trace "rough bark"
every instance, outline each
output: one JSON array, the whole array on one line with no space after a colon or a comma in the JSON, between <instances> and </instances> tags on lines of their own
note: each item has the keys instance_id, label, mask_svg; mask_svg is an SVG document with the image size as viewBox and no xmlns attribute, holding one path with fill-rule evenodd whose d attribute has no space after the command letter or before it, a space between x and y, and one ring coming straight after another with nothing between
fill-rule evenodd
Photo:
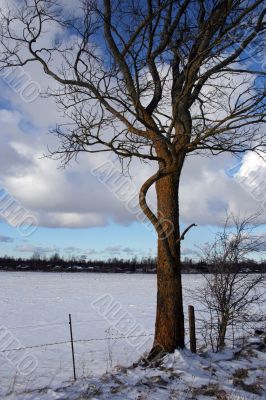
<instances>
[{"instance_id":1,"label":"rough bark","mask_svg":"<svg viewBox=\"0 0 266 400\"><path fill-rule=\"evenodd\" d=\"M218 351L222 350L225 346L225 338L226 332L228 325L229 319L227 318L222 318L220 322L219 321L218 332L217 348L217 352Z\"/></svg>"},{"instance_id":2,"label":"rough bark","mask_svg":"<svg viewBox=\"0 0 266 400\"><path fill-rule=\"evenodd\" d=\"M180 256L180 246L179 211L178 201L179 177L176 173L163 178L156 182L156 187L158 207L158 217L164 226L167 226L168 237L167 237L172 257L167 254L166 248L161 238L158 239L158 254L157 277L157 309L154 346L151 354L161 352L172 352L178 348L184 348L184 323L182 290Z\"/></svg>"}]
</instances>

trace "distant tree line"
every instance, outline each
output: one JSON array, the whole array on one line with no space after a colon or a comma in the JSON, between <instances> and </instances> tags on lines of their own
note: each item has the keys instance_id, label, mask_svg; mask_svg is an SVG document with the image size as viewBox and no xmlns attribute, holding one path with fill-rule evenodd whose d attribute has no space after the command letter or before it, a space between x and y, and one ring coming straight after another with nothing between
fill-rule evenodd
<instances>
[{"instance_id":1,"label":"distant tree line","mask_svg":"<svg viewBox=\"0 0 266 400\"><path fill-rule=\"evenodd\" d=\"M25 271L64 272L90 272L113 273L156 273L157 269L157 259L152 257L145 257L138 259L134 257L130 259L123 259L115 257L104 260L87 260L84 258L77 258L65 259L59 256L60 255L56 253L48 258L41 258L35 254L31 258L25 259L6 256L0 258L0 270L15 271ZM203 260L196 261L191 259L186 259L182 261L182 273L211 273L215 266ZM235 270L242 271L246 273L266 273L266 261L257 262L253 260L246 260L246 261L238 263L234 266Z\"/></svg>"}]
</instances>

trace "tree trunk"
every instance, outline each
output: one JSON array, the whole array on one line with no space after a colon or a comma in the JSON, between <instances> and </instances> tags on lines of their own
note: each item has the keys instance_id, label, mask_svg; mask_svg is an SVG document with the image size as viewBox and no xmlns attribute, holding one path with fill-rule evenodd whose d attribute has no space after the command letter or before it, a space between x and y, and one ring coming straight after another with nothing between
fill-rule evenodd
<instances>
[{"instance_id":1,"label":"tree trunk","mask_svg":"<svg viewBox=\"0 0 266 400\"><path fill-rule=\"evenodd\" d=\"M163 224L167 229L168 233L167 237L171 254L170 259L163 240L158 238L157 284L157 310L155 332L155 340L151 355L160 352L173 352L178 348L184 348L184 322L181 275L180 248L180 242L176 243L180 236L179 221L179 206L178 202L179 180L179 174L164 177L156 182L158 217L160 221L164 221Z\"/></svg>"},{"instance_id":2,"label":"tree trunk","mask_svg":"<svg viewBox=\"0 0 266 400\"><path fill-rule=\"evenodd\" d=\"M218 332L217 347L217 351L221 351L225 346L225 339L228 322L227 318L222 318L218 325Z\"/></svg>"}]
</instances>

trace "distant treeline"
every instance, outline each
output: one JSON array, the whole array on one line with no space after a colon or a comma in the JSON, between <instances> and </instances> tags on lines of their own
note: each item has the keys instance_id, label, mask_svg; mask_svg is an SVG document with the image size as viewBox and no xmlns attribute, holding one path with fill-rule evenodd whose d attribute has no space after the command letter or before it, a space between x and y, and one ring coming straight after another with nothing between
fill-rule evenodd
<instances>
[{"instance_id":1,"label":"distant treeline","mask_svg":"<svg viewBox=\"0 0 266 400\"><path fill-rule=\"evenodd\" d=\"M37 259L33 258L27 259L8 257L0 257L0 270L11 271L33 271L56 272L90 272L113 273L156 273L157 267L157 262L156 258L147 257L139 260L135 258L124 260L126 259L111 258L107 260L91 260L77 259L66 260L59 257L60 256L56 254L48 259ZM182 262L182 273L202 273L211 272L212 266L203 261L186 260ZM257 273L266 273L266 262L255 262L254 260L250 260L237 265L234 268L244 272Z\"/></svg>"}]
</instances>

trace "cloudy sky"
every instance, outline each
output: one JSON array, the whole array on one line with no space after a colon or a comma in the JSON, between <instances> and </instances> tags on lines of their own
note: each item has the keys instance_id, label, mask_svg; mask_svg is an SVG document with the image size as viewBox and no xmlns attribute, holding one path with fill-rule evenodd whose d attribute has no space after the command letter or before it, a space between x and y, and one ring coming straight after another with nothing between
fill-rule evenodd
<instances>
[{"instance_id":1,"label":"cloudy sky","mask_svg":"<svg viewBox=\"0 0 266 400\"><path fill-rule=\"evenodd\" d=\"M0 127L0 253L24 257L30 256L36 251L45 256L58 252L63 256L78 256L85 255L89 258L147 256L156 254L156 237L150 225L141 223L138 212L130 206L112 187L101 182L95 173L102 165L111 164L119 172L120 164L114 159L105 155L83 155L78 159L78 163L73 162L65 169L59 168L59 162L42 156L47 153L47 147L56 148L56 139L48 132L56 123L61 121L53 99L35 95L39 86L44 90L49 85L53 85L35 65L26 70L32 86L34 101L29 101L30 95L22 91L21 86L15 87L10 76L0 75ZM266 223L265 211L266 201L266 168L256 155L246 154L240 161L226 154L215 158L188 157L182 177L180 198L182 227L195 222L199 227L189 232L183 244L183 256L197 257L197 246L212 239L214 233L222 222L228 209L237 214L248 214L262 209L261 222ZM33 233L28 236L15 226L1 211L1 191L7 193L36 220L37 226ZM133 193L137 191L141 184L151 173L155 167L141 164L137 159L131 166L130 176L120 176L122 184L127 185ZM150 194L150 202L155 203L154 194ZM265 225L260 228L261 233L266 232Z\"/></svg>"}]
</instances>

